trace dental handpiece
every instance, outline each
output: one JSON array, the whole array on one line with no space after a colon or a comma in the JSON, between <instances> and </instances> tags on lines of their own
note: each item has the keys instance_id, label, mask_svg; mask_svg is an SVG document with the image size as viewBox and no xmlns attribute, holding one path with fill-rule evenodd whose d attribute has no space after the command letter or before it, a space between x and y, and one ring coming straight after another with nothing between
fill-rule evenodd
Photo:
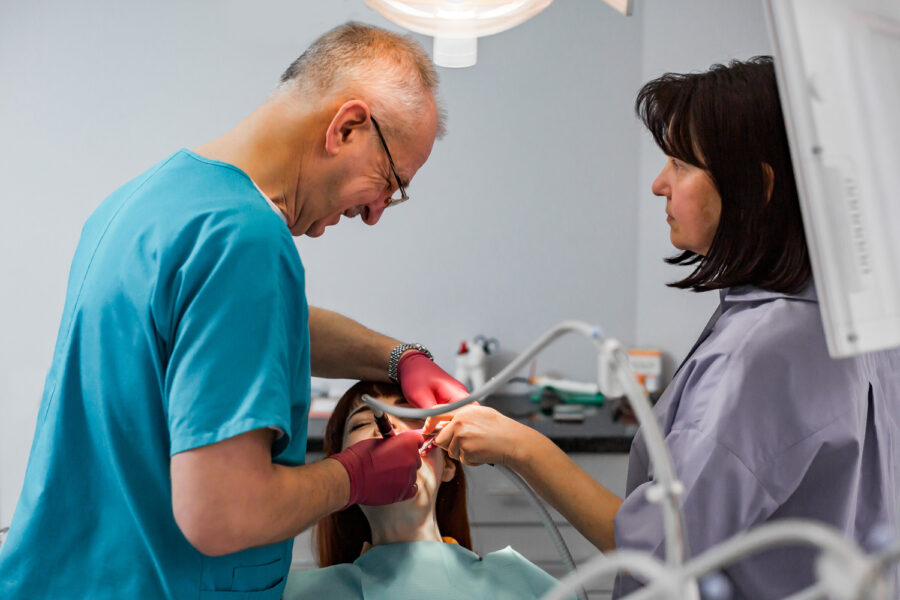
<instances>
[{"instance_id":1,"label":"dental handpiece","mask_svg":"<svg viewBox=\"0 0 900 600\"><path fill-rule=\"evenodd\" d=\"M386 413L380 410L374 409L373 414L377 429L383 438L388 438L394 435L394 430L390 420Z\"/></svg>"}]
</instances>

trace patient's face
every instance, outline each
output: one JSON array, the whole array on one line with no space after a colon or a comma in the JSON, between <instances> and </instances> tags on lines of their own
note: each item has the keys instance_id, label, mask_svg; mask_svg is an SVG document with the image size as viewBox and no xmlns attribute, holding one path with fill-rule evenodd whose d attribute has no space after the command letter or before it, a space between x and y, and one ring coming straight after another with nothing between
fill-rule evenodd
<instances>
[{"instance_id":1,"label":"patient's face","mask_svg":"<svg viewBox=\"0 0 900 600\"><path fill-rule=\"evenodd\" d=\"M446 457L446 453L433 445L422 458L422 466L418 469L417 482L418 491L415 497L400 504L408 503L424 506L429 504L433 506L441 483L453 479L456 466ZM372 410L358 399L354 404L344 425L342 450L365 439L381 437L376 427ZM388 414L397 433L424 428L424 419L403 419ZM386 403L401 407L412 407L405 399L398 397L380 397L376 399Z\"/></svg>"}]
</instances>

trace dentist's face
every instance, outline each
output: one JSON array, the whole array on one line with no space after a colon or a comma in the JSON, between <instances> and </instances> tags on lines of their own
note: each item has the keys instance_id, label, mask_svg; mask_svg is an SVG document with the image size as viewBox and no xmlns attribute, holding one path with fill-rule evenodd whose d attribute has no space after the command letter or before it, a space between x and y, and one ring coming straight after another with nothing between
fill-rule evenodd
<instances>
[{"instance_id":1,"label":"dentist's face","mask_svg":"<svg viewBox=\"0 0 900 600\"><path fill-rule=\"evenodd\" d=\"M652 191L656 196L665 196L667 221L670 227L670 241L679 250L688 250L703 256L707 254L718 226L721 213L721 198L709 174L701 168L669 156L666 164L652 185Z\"/></svg>"},{"instance_id":2,"label":"dentist's face","mask_svg":"<svg viewBox=\"0 0 900 600\"><path fill-rule=\"evenodd\" d=\"M398 182L407 189L413 177L429 158L436 135L438 115L435 106L421 118L421 125L407 140L391 136L390 131L384 132L384 145L371 120L347 134L359 136L359 143L352 146L346 143L338 178L334 178L322 192L320 200L324 206L320 214L304 232L308 237L317 237L323 234L326 228L337 224L342 217L351 218L358 216L369 226L375 225L389 206L391 197L398 191Z\"/></svg>"}]
</instances>

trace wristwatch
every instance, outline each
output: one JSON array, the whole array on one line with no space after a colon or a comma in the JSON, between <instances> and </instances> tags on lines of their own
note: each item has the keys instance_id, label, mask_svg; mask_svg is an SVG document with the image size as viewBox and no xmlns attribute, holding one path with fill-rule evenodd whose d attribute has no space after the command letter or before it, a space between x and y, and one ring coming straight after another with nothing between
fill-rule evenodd
<instances>
[{"instance_id":1,"label":"wristwatch","mask_svg":"<svg viewBox=\"0 0 900 600\"><path fill-rule=\"evenodd\" d=\"M388 375L390 380L395 383L399 383L398 375L397 371L399 362L402 355L408 350L416 350L423 353L431 360L433 360L433 356L427 348L420 344L416 343L410 344L409 343L400 344L393 348L390 355L388 369Z\"/></svg>"}]
</instances>

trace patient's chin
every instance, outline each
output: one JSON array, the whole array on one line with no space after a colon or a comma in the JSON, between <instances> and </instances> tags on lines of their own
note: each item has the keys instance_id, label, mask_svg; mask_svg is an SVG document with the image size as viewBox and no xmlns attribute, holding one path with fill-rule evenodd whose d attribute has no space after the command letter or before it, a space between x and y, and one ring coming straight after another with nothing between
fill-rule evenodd
<instances>
[{"instance_id":1,"label":"patient's chin","mask_svg":"<svg viewBox=\"0 0 900 600\"><path fill-rule=\"evenodd\" d=\"M417 489L416 495L409 499L395 504L409 507L424 508L429 508L433 506L435 501L437 491L439 484L433 464L430 464L428 460L423 460L423 464L418 470L416 479Z\"/></svg>"},{"instance_id":2,"label":"patient's chin","mask_svg":"<svg viewBox=\"0 0 900 600\"><path fill-rule=\"evenodd\" d=\"M419 468L416 481L417 485L417 494L406 502L416 506L427 506L433 504L439 484L437 478L434 468L427 461L423 461L423 465Z\"/></svg>"},{"instance_id":3,"label":"patient's chin","mask_svg":"<svg viewBox=\"0 0 900 600\"><path fill-rule=\"evenodd\" d=\"M443 464L433 458L424 457L416 475L417 492L413 497L403 501L381 506L366 506L364 512L370 510L373 514L391 510L395 508L423 510L433 510L436 500L436 496L441 483L437 475L437 468L443 469Z\"/></svg>"},{"instance_id":4,"label":"patient's chin","mask_svg":"<svg viewBox=\"0 0 900 600\"><path fill-rule=\"evenodd\" d=\"M405 513L412 511L421 512L433 510L436 496L436 491L433 481L429 482L420 475L417 479L417 491L415 495L409 499L386 505L376 506L366 506L360 505L364 513L373 515L380 514L383 516L390 514L394 514L398 510Z\"/></svg>"}]
</instances>

